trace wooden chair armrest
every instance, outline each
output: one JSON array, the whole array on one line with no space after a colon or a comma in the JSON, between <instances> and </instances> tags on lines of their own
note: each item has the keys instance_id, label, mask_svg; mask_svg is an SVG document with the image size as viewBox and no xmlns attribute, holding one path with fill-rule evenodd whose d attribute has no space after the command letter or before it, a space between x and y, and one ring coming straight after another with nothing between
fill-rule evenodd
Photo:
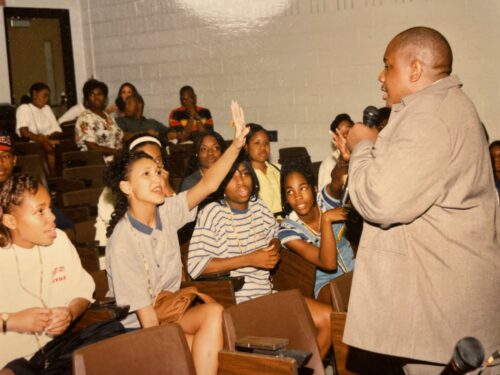
<instances>
[{"instance_id":1,"label":"wooden chair armrest","mask_svg":"<svg viewBox=\"0 0 500 375\"><path fill-rule=\"evenodd\" d=\"M297 373L295 359L287 357L275 357L257 354L237 352L223 350L220 351L218 356L219 360L219 366L218 375L260 375L264 374L281 375L296 375Z\"/></svg>"}]
</instances>

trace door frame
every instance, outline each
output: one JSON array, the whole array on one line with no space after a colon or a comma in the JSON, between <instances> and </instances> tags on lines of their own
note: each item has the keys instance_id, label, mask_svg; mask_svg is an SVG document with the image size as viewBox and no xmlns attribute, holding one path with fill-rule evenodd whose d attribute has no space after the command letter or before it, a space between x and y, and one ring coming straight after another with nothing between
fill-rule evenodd
<instances>
[{"instance_id":1,"label":"door frame","mask_svg":"<svg viewBox=\"0 0 500 375\"><path fill-rule=\"evenodd\" d=\"M65 9L33 8L4 7L4 23L7 47L8 66L9 74L9 83L11 99L11 104L15 104L14 99L11 68L11 59L9 49L9 35L8 31L9 23L9 18L13 17L26 18L49 18L53 19L55 18L59 20L61 39L65 84L65 91L67 99L67 104L68 108L76 104L77 102L75 74L72 45L71 28L69 14L69 10Z\"/></svg>"}]
</instances>

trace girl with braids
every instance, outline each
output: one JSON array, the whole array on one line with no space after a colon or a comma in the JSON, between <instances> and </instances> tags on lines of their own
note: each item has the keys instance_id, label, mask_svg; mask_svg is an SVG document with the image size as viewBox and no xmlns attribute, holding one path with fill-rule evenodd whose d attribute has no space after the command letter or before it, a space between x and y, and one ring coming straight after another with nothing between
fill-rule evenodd
<instances>
[{"instance_id":1,"label":"girl with braids","mask_svg":"<svg viewBox=\"0 0 500 375\"><path fill-rule=\"evenodd\" d=\"M105 179L107 184L117 196L117 201L108 230L108 242L106 248L106 265L111 294L115 297L118 304L130 305L130 314L122 321L126 328L146 328L160 324L152 306L160 290L177 291L181 284L182 268L177 230L195 218L197 205L216 190L243 146L247 132L243 116L243 112L237 103L233 102L232 110L235 127L235 136L232 144L220 158L207 171L199 182L190 189L175 196L165 198L165 182L162 176L162 169L144 152L125 152L117 156L108 168ZM222 307L214 302L191 307L177 323L182 327L190 345L197 374L217 374L217 353L222 347Z\"/></svg>"},{"instance_id":2,"label":"girl with braids","mask_svg":"<svg viewBox=\"0 0 500 375\"><path fill-rule=\"evenodd\" d=\"M327 190L332 184L326 186L321 194L316 197L315 179L308 167L300 162L285 163L281 171L281 180L283 207L284 212L289 215L281 222L278 237L283 245L317 266L316 274L315 295L317 296L322 286L326 284L332 279L353 270L354 264L352 248L342 233L343 222L346 218L345 212L338 201L337 207L330 197L327 202L323 199L328 196ZM342 183L338 183L338 190L342 191ZM340 168L341 162L334 170Z\"/></svg>"},{"instance_id":3,"label":"girl with braids","mask_svg":"<svg viewBox=\"0 0 500 375\"><path fill-rule=\"evenodd\" d=\"M165 181L166 187L164 191L166 198L175 194L175 193L169 182L169 175L167 171L167 153L161 142L158 138L146 133L142 133L134 136L128 140L124 147L128 151L142 151L149 155L157 164L162 169L162 176ZM98 203L98 213L95 226L96 230L95 239L102 246L106 246L107 239L106 232L108 226L116 203L116 198L111 189L106 187L100 195Z\"/></svg>"},{"instance_id":4,"label":"girl with braids","mask_svg":"<svg viewBox=\"0 0 500 375\"><path fill-rule=\"evenodd\" d=\"M245 280L243 287L235 293L237 304L272 293L272 286L269 271L275 267L280 258L278 240L275 238L278 230L278 224L272 213L258 197L259 191L259 183L250 162L244 155L240 155L221 184L215 196L217 201L209 204L200 212L190 245L188 259L188 270L193 279L205 274L230 271L232 277L243 276ZM317 329L317 340L320 353L324 357L331 346L330 307L311 298L304 298Z\"/></svg>"},{"instance_id":5,"label":"girl with braids","mask_svg":"<svg viewBox=\"0 0 500 375\"><path fill-rule=\"evenodd\" d=\"M20 175L9 178L0 188L0 267L0 311L3 331L0 335L0 368L4 367L6 363L20 357L29 358L55 336L62 334L74 319L83 313L92 299L94 284L92 279L82 267L76 250L64 233L55 227L55 217L50 209L50 197L47 191L34 177L27 175Z\"/></svg>"}]
</instances>

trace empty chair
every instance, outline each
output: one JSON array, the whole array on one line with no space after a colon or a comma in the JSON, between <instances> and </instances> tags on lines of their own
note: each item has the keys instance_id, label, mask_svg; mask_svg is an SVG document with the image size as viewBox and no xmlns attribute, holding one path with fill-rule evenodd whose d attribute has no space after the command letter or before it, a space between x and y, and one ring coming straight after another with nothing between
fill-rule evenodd
<instances>
[{"instance_id":1,"label":"empty chair","mask_svg":"<svg viewBox=\"0 0 500 375\"><path fill-rule=\"evenodd\" d=\"M279 163L284 164L291 161L303 161L307 163L307 164L311 164L311 159L309 153L305 147L289 147L285 148L279 148Z\"/></svg>"},{"instance_id":2,"label":"empty chair","mask_svg":"<svg viewBox=\"0 0 500 375\"><path fill-rule=\"evenodd\" d=\"M178 324L169 324L145 329L141 329L105 340L82 348L74 352L73 359L73 375L102 375L107 374L134 375L138 374L145 375L176 375L180 374L195 375L195 370L190 351L182 330Z\"/></svg>"},{"instance_id":3,"label":"empty chair","mask_svg":"<svg viewBox=\"0 0 500 375\"><path fill-rule=\"evenodd\" d=\"M235 305L224 310L223 315L223 323L225 343L225 349L235 351L236 340L248 336L258 336L284 338L289 339L289 348L311 352L312 356L306 367L314 370L315 375L325 373L316 340L316 333L313 321L303 297L298 290L290 290L261 297Z\"/></svg>"},{"instance_id":4,"label":"empty chair","mask_svg":"<svg viewBox=\"0 0 500 375\"><path fill-rule=\"evenodd\" d=\"M70 179L78 180L82 180L86 182L87 187L102 187L104 184L103 179L103 175L106 168L104 164L100 165L92 165L69 168L63 169L62 174L63 178Z\"/></svg>"},{"instance_id":5,"label":"empty chair","mask_svg":"<svg viewBox=\"0 0 500 375\"><path fill-rule=\"evenodd\" d=\"M96 218L89 218L88 220L77 222L75 224L75 241L78 243L94 243L95 241L96 227L95 229Z\"/></svg>"}]
</instances>

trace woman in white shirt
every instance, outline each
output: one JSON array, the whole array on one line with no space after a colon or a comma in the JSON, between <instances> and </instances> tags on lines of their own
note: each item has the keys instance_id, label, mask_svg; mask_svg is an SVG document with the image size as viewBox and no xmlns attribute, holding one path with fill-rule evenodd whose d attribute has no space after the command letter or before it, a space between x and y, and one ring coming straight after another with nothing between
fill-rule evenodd
<instances>
[{"instance_id":1,"label":"woman in white shirt","mask_svg":"<svg viewBox=\"0 0 500 375\"><path fill-rule=\"evenodd\" d=\"M18 107L16 113L16 133L20 136L31 141L41 143L46 153L47 160L51 173L54 174L56 169L55 162L55 145L58 143L57 138L62 131L48 103L49 99L50 91L49 87L45 83L39 82L33 84L30 89L31 102L28 104L23 104Z\"/></svg>"}]
</instances>

